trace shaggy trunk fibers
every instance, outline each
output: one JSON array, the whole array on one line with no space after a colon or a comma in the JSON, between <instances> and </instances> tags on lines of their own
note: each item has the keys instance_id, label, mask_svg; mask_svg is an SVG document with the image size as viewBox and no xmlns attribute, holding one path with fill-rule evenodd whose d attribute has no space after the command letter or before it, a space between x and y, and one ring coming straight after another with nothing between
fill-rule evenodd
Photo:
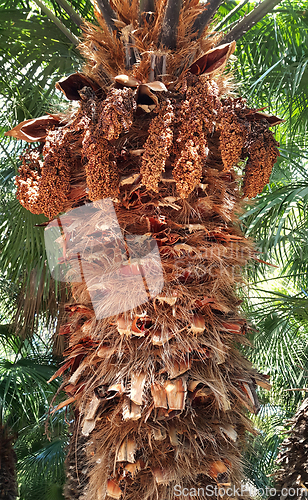
<instances>
[{"instance_id":1,"label":"shaggy trunk fibers","mask_svg":"<svg viewBox=\"0 0 308 500\"><path fill-rule=\"evenodd\" d=\"M40 146L25 150L17 181L17 195L21 203L34 213L43 213L52 220L46 230L49 249L62 244L62 255L53 263L60 267L59 277L71 283L73 300L66 305L67 321L61 330L67 341L66 361L54 377L63 376L62 388L68 396L58 408L72 405L75 421L67 462L68 480L65 493L68 499L169 500L203 495L201 488L239 484L241 477L241 452L247 431L253 432L247 413L258 410L256 384L269 389L269 383L238 353L237 344L245 343L246 323L239 311L237 288L242 282L242 269L254 254L250 242L243 237L237 225L241 194L233 166L245 167L243 195L253 196L260 192L268 180L278 152L269 126L278 123L278 119L248 108L243 99L231 97L229 79L222 74L227 60L234 50L235 43L215 47L220 36L204 30L197 35L193 29L204 8L196 1L183 1L178 17L177 40L166 31L172 2L156 1L152 12L138 11L138 2L112 0L112 4L101 2L100 28L87 25L81 49L88 61L83 73L72 75L57 85L69 99L79 101L79 109L64 116L51 115L17 125L9 134L30 142L41 141Z\"/></svg>"}]
</instances>

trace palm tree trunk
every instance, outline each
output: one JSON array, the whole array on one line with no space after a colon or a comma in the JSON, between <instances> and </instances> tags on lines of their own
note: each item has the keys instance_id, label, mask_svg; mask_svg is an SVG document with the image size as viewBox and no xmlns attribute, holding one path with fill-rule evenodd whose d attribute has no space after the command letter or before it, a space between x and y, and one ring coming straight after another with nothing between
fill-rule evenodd
<instances>
[{"instance_id":1,"label":"palm tree trunk","mask_svg":"<svg viewBox=\"0 0 308 500\"><path fill-rule=\"evenodd\" d=\"M275 494L270 496L271 499L279 500L283 499L288 500L295 498L299 500L307 497L308 483L307 458L308 458L307 449L308 417L308 399L305 399L296 413L290 422L290 429L286 438L280 446L280 450L276 462L279 467L276 474Z\"/></svg>"},{"instance_id":2,"label":"palm tree trunk","mask_svg":"<svg viewBox=\"0 0 308 500\"><path fill-rule=\"evenodd\" d=\"M12 445L12 438L9 437L6 428L0 425L0 498L4 500L15 500L17 497L16 465L16 455Z\"/></svg>"},{"instance_id":3,"label":"palm tree trunk","mask_svg":"<svg viewBox=\"0 0 308 500\"><path fill-rule=\"evenodd\" d=\"M241 204L239 181L232 168L245 162L244 195L255 196L268 181L272 166L278 155L277 144L269 130L271 117L248 108L243 100L227 96L230 85L222 73L228 58L234 50L234 43L214 48L216 37L196 41L192 27L202 8L184 1L178 19L175 47L161 49L159 41L171 2L155 2L156 12L144 18L138 31L135 27L140 14L136 3L112 1L118 24L125 23L120 32L111 34L109 18L98 17L103 29L87 26L82 50L88 61L83 74L73 75L58 85L70 99L80 99L79 111L65 119L51 115L38 122L25 122L9 133L17 137L39 137L44 145L26 150L17 180L17 196L26 208L54 219L45 232L52 273L58 268L58 277L70 282L73 299L66 307L67 321L61 332L67 339L66 362L54 376L65 374L62 386L68 397L58 408L74 404L75 423L68 460L67 498L144 500L186 498L199 488L212 488L224 484L239 484L241 477L241 451L246 431L253 432L246 411L258 411L256 384L269 388L269 384L238 351L237 343L246 343L247 321L240 315L237 287L243 283L242 269L254 254L252 244L242 236L237 219ZM63 246L57 260L53 254L58 244Z\"/></svg>"}]
</instances>

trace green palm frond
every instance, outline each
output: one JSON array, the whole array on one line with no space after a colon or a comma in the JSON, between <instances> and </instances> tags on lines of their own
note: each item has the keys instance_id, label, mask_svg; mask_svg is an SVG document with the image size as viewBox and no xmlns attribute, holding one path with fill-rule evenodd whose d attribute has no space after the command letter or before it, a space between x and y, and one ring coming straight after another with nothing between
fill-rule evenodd
<instances>
[{"instance_id":1,"label":"green palm frond","mask_svg":"<svg viewBox=\"0 0 308 500\"><path fill-rule=\"evenodd\" d=\"M282 288L269 290L268 281L263 283L264 288L253 288L250 292L250 298L246 305L246 311L255 328L253 339L253 348L246 351L250 359L258 368L261 372L270 374L272 392L262 394L262 400L274 404L284 405L285 408L296 405L301 397L301 392L297 389L303 389L307 387L308 369L308 314L307 310L308 298L301 292L291 293L283 289L281 281L276 286Z\"/></svg>"},{"instance_id":2,"label":"green palm frond","mask_svg":"<svg viewBox=\"0 0 308 500\"><path fill-rule=\"evenodd\" d=\"M20 121L44 114L49 109L50 99L54 94L54 87L56 80L78 68L81 62L81 58L75 47L73 47L65 37L50 20L29 9L7 9L0 6L1 23L0 40L0 66L7 69L1 73L0 82L0 93L5 101L6 106L10 109L6 126L10 128Z\"/></svg>"},{"instance_id":3,"label":"green palm frond","mask_svg":"<svg viewBox=\"0 0 308 500\"><path fill-rule=\"evenodd\" d=\"M42 412L45 412L48 407L51 398L58 386L56 383L47 384L48 379L51 377L55 370L54 366L39 363L31 358L19 359L17 361L6 359L0 361L0 399L1 417L2 421L6 421L11 427L20 426L20 422L35 419L39 419Z\"/></svg>"},{"instance_id":4,"label":"green palm frond","mask_svg":"<svg viewBox=\"0 0 308 500\"><path fill-rule=\"evenodd\" d=\"M275 460L278 454L279 446L283 439L284 423L286 418L292 415L292 412L287 412L276 405L267 404L261 407L259 415L253 418L254 425L258 433L256 437L250 440L244 459L244 468L246 476L259 491L273 486L273 478L271 475L275 465ZM265 494L263 498L268 498Z\"/></svg>"},{"instance_id":5,"label":"green palm frond","mask_svg":"<svg viewBox=\"0 0 308 500\"><path fill-rule=\"evenodd\" d=\"M62 486L64 479L64 468L65 450L67 442L67 433L65 421L65 411L59 412L47 419L50 403L59 386L58 380L48 384L48 380L57 368L43 342L38 336L28 341L14 335L10 325L0 325L0 421L5 423L15 439L15 448L18 458L18 472L21 498L25 500L62 500ZM48 436L44 433L48 426Z\"/></svg>"},{"instance_id":6,"label":"green palm frond","mask_svg":"<svg viewBox=\"0 0 308 500\"><path fill-rule=\"evenodd\" d=\"M83 0L79 1L73 0L51 0L50 2L57 16L61 17L66 24L73 30L73 22L76 26L81 19L75 19L75 15L82 18L83 20L87 20L93 22L95 18L94 13L94 8L93 3L89 0ZM74 14L71 12L74 11ZM77 30L74 32L77 33Z\"/></svg>"},{"instance_id":7,"label":"green palm frond","mask_svg":"<svg viewBox=\"0 0 308 500\"><path fill-rule=\"evenodd\" d=\"M0 351L1 357L7 358L9 359L21 352L23 348L23 340L19 337L13 334L12 333L12 325L8 324L0 324Z\"/></svg>"},{"instance_id":8,"label":"green palm frond","mask_svg":"<svg viewBox=\"0 0 308 500\"><path fill-rule=\"evenodd\" d=\"M59 386L59 381L54 381L49 384L47 382L56 370L56 366L43 341L37 336L30 341L21 339L15 335L9 325L0 325L0 421L6 424L15 440L15 449L18 459L18 470L21 499L36 500L62 500L62 486L64 478L64 468L65 450L67 442L67 432L65 420L65 410L58 412L47 419L50 403ZM54 496L48 496L52 491Z\"/></svg>"},{"instance_id":9,"label":"green palm frond","mask_svg":"<svg viewBox=\"0 0 308 500\"><path fill-rule=\"evenodd\" d=\"M21 479L20 490L21 497L25 500L59 500L64 498L62 494L62 486L65 478L64 469L64 463L66 452L67 442L65 438L58 438L49 443L39 444L38 450L25 456L24 458L20 458L18 464L18 472Z\"/></svg>"},{"instance_id":10,"label":"green palm frond","mask_svg":"<svg viewBox=\"0 0 308 500\"><path fill-rule=\"evenodd\" d=\"M29 423L23 428L19 429L19 434L15 446L18 462L18 475L20 490L20 497L24 500L63 500L62 487L65 479L64 466L64 462L66 457L68 437L66 427L64 412L58 412L50 418L51 435L47 436L45 432L46 416L43 415L38 421Z\"/></svg>"},{"instance_id":11,"label":"green palm frond","mask_svg":"<svg viewBox=\"0 0 308 500\"><path fill-rule=\"evenodd\" d=\"M304 290L308 287L308 220L307 215L308 185L306 181L292 182L280 187L272 186L272 192L266 193L255 200L254 206L247 211L242 218L247 235L251 236L256 240L263 259L278 265L280 275L285 277ZM269 279L268 266L261 264L257 270Z\"/></svg>"},{"instance_id":12,"label":"green palm frond","mask_svg":"<svg viewBox=\"0 0 308 500\"><path fill-rule=\"evenodd\" d=\"M50 443L49 443L24 459L20 465L20 469L23 469L23 473L27 479L29 476L29 469L31 469L31 475L35 473L47 476L52 474L52 477L55 482L61 480L63 476L63 464L65 456L64 453L64 449L67 444L65 440L61 439L57 439Z\"/></svg>"},{"instance_id":13,"label":"green palm frond","mask_svg":"<svg viewBox=\"0 0 308 500\"><path fill-rule=\"evenodd\" d=\"M253 363L261 372L269 375L272 388L270 392L259 388L258 395L261 402L261 410L257 417L253 417L254 425L258 433L256 437L251 439L245 457L245 473L247 478L256 488L260 489L273 486L274 479L272 475L275 468L275 461L279 450L279 446L283 439L287 419L293 415L304 394L303 390L307 388L308 372L308 345L307 298L302 292L293 294L289 291L283 289L282 280L275 278L272 283L279 282L274 286L266 279L258 285L263 287L250 289L250 300L246 305L246 311L254 327L253 348L245 350L246 354ZM261 497L267 499L268 494Z\"/></svg>"},{"instance_id":14,"label":"green palm frond","mask_svg":"<svg viewBox=\"0 0 308 500\"><path fill-rule=\"evenodd\" d=\"M273 15L265 17L244 36L237 43L238 70L242 83L242 89L250 101L257 106L268 105L270 111L275 113L287 120L286 127L280 127L279 139L283 137L293 141L298 134L303 137L307 129L308 117L307 107L308 53L308 37L307 30L308 24L307 1L296 2L289 0L285 0L276 7Z\"/></svg>"},{"instance_id":15,"label":"green palm frond","mask_svg":"<svg viewBox=\"0 0 308 500\"><path fill-rule=\"evenodd\" d=\"M21 206L17 199L4 195L0 201L1 210L0 219L1 236L0 241L0 268L5 279L16 284L15 288L14 309L16 317L16 325L20 333L24 336L31 332L34 328L38 328L41 320L50 330L54 328L55 323L60 311L58 304L59 297L65 298L65 286L53 280L48 270L44 239L44 227L39 226L48 220L42 215L34 215Z\"/></svg>"},{"instance_id":16,"label":"green palm frond","mask_svg":"<svg viewBox=\"0 0 308 500\"><path fill-rule=\"evenodd\" d=\"M17 171L22 144L12 139L1 137L5 131L16 125L19 121L61 109L62 96L55 89L55 81L80 67L82 60L78 52L50 20L25 4L19 3L13 4L1 3L0 8L1 23L0 36L0 59L1 67L6 69L0 74L0 96L3 112L0 121L0 175L2 188L0 197L1 211L0 219L1 233L1 246L0 268L5 278L19 285L19 297L18 322L24 334L38 324L40 310L47 310L46 325L53 316L57 316L56 300L59 290L46 271L43 229L35 226L47 220L42 216L35 216L21 207L10 193L16 191L12 182ZM83 2L83 14L90 13L89 2Z\"/></svg>"},{"instance_id":17,"label":"green palm frond","mask_svg":"<svg viewBox=\"0 0 308 500\"><path fill-rule=\"evenodd\" d=\"M44 251L44 228L36 226L43 223L48 220L42 215L34 215L21 206L17 200L14 198L2 202L1 225L1 251L0 264L1 268L6 270L8 277L15 282L18 282L25 269L31 269L37 267L41 270L44 266L44 262L46 258Z\"/></svg>"}]
</instances>

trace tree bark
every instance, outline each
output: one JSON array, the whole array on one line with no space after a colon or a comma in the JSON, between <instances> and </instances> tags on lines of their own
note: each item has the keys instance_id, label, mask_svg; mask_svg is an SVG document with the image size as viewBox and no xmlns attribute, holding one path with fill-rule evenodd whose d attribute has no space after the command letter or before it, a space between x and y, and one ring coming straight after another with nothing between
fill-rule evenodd
<instances>
[{"instance_id":1,"label":"tree bark","mask_svg":"<svg viewBox=\"0 0 308 500\"><path fill-rule=\"evenodd\" d=\"M26 208L44 214L53 220L45 234L51 250L51 272L63 264L62 275L71 285L72 299L65 307L67 321L60 329L67 338L66 361L52 378L63 375L64 400L57 409L74 404L75 427L69 452L67 498L94 500L109 497L120 500L172 500L180 487L180 498L186 498L188 489L230 483L239 485L241 478L240 458L245 431L251 429L246 410L257 412L259 407L255 391L256 383L267 389L268 383L239 352L237 344L243 342L248 328L239 308L238 284L242 282L242 268L255 253L237 225L241 194L233 168L248 157L243 192L251 197L263 190L278 153L268 117L247 108L244 99L227 96L222 72L235 44L204 53L204 43L183 38L177 51L177 32L184 33L191 20L191 11L183 9L180 17L181 0L156 0L155 30L151 31L146 23L134 29L132 43L140 53L140 63L134 66L134 76L126 74L127 39L110 37L105 28L93 28L92 36L83 43L88 55L97 37L97 49L84 70L86 77L101 90L96 92L86 86L75 88L76 99L80 98L78 110L61 127L47 126L43 148L26 148L16 181L18 198ZM111 31L115 14L106 0L99 0L101 11ZM198 47L201 56L188 69L185 63ZM206 16L211 16L221 2L209 2ZM206 22L204 12L196 26L201 36ZM164 73L164 83L156 81ZM105 82L105 69L111 80Z\"/></svg>"},{"instance_id":2,"label":"tree bark","mask_svg":"<svg viewBox=\"0 0 308 500\"><path fill-rule=\"evenodd\" d=\"M243 36L256 24L264 17L271 12L274 7L282 1L280 0L265 0L260 4L244 18L240 20L238 24L225 36L221 42L223 44L235 40L235 41L239 39Z\"/></svg>"},{"instance_id":3,"label":"tree bark","mask_svg":"<svg viewBox=\"0 0 308 500\"><path fill-rule=\"evenodd\" d=\"M12 443L12 439L8 436L6 428L0 425L0 496L1 500L15 500L17 497L16 467L16 463L17 461L15 452Z\"/></svg>"},{"instance_id":4,"label":"tree bark","mask_svg":"<svg viewBox=\"0 0 308 500\"><path fill-rule=\"evenodd\" d=\"M154 0L140 0L140 11L141 13L146 12L153 12L155 11L155 7Z\"/></svg>"},{"instance_id":5,"label":"tree bark","mask_svg":"<svg viewBox=\"0 0 308 500\"><path fill-rule=\"evenodd\" d=\"M176 48L177 35L179 18L180 11L182 3L182 0L168 0L168 1L160 35L159 40L162 46L172 50Z\"/></svg>"},{"instance_id":6,"label":"tree bark","mask_svg":"<svg viewBox=\"0 0 308 500\"><path fill-rule=\"evenodd\" d=\"M109 0L97 0L97 4L102 15L111 33L119 31L115 25L113 20L117 18L116 14L113 10L110 5Z\"/></svg>"},{"instance_id":7,"label":"tree bark","mask_svg":"<svg viewBox=\"0 0 308 500\"><path fill-rule=\"evenodd\" d=\"M212 17L213 17L215 13L223 2L223 0L211 0L207 2L203 12L197 17L193 26L193 32L197 33L198 39L202 34L205 28L209 23Z\"/></svg>"},{"instance_id":8,"label":"tree bark","mask_svg":"<svg viewBox=\"0 0 308 500\"><path fill-rule=\"evenodd\" d=\"M70 17L71 21L72 21L79 27L80 27L84 24L84 20L83 19L73 8L66 0L56 0L56 1L60 7L62 7L67 13Z\"/></svg>"},{"instance_id":9,"label":"tree bark","mask_svg":"<svg viewBox=\"0 0 308 500\"><path fill-rule=\"evenodd\" d=\"M276 462L279 468L276 472L276 490L275 494L271 495L269 500L290 500L293 498L300 500L308 497L306 495L308 488L308 476L307 465L308 455L307 451L308 447L308 399L305 399L291 421L291 427L286 438L280 446L280 450ZM285 494L281 494L283 489Z\"/></svg>"}]
</instances>

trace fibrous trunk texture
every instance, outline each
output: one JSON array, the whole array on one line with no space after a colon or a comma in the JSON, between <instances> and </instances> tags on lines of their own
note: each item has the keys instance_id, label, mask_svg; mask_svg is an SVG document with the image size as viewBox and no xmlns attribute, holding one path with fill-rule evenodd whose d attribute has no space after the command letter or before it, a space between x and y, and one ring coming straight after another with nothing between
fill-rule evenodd
<instances>
[{"instance_id":1,"label":"fibrous trunk texture","mask_svg":"<svg viewBox=\"0 0 308 500\"><path fill-rule=\"evenodd\" d=\"M276 491L275 495L270 497L272 500L290 500L295 498L299 500L307 498L308 486L308 469L307 465L308 461L308 399L305 399L295 415L290 422L290 429L288 433L288 437L282 442L276 462L279 468L276 473L275 477L276 481L275 487Z\"/></svg>"},{"instance_id":2,"label":"fibrous trunk texture","mask_svg":"<svg viewBox=\"0 0 308 500\"><path fill-rule=\"evenodd\" d=\"M237 344L244 343L247 326L239 311L238 287L243 282L242 269L254 254L251 243L244 238L237 225L241 202L240 181L233 169L236 165L246 168L243 187L244 195L255 196L269 180L272 166L278 154L276 142L268 128L279 119L248 108L244 100L230 96L228 78L222 74L227 60L235 48L233 43L216 47L220 35L210 33L197 39L192 26L203 10L197 1L182 1L177 30L176 49L161 45L164 30L166 1L155 1L155 12L138 11L138 2L112 1L117 29L112 34L103 17L97 16L102 29L87 25L82 50L88 62L83 71L57 84L70 100L79 100L78 110L65 116L51 115L20 124L8 134L33 142L40 139L41 145L25 150L17 181L17 195L21 203L34 213L43 213L52 220L46 231L51 269L58 268L58 277L71 283L72 301L66 305L67 319L61 330L66 339L65 363L55 375L64 377L62 386L68 397L58 407L72 405L75 421L67 463L68 477L66 495L68 499L102 500L106 498L129 500L165 500L202 495L202 488L238 484L241 479L241 452L247 431L253 432L247 413L258 410L256 384L268 389L269 385L238 352ZM50 256L59 243L63 249L56 259Z\"/></svg>"},{"instance_id":3,"label":"fibrous trunk texture","mask_svg":"<svg viewBox=\"0 0 308 500\"><path fill-rule=\"evenodd\" d=\"M15 500L17 497L16 465L16 455L12 443L12 439L13 438L9 437L6 427L0 426L0 496L1 500Z\"/></svg>"}]
</instances>

